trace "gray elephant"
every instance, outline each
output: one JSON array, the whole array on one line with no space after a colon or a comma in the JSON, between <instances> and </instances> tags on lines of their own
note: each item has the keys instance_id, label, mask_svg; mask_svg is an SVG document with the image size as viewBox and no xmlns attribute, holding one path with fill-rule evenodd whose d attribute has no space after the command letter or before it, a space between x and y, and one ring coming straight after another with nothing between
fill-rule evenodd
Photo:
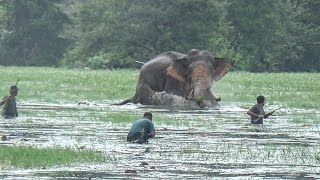
<instances>
[{"instance_id":1,"label":"gray elephant","mask_svg":"<svg viewBox=\"0 0 320 180\"><path fill-rule=\"evenodd\" d=\"M158 92L164 92L166 93L184 97L189 100L197 103L199 107L209 106L210 107L216 107L221 99L212 92L213 81L219 81L231 69L232 64L225 59L215 57L207 51L201 51L193 49L187 55L172 51L163 53L153 58L142 66L136 88L136 92L134 96L117 104L122 105L130 102L135 103L140 103L146 105L161 105L163 101L159 100Z\"/></svg>"}]
</instances>

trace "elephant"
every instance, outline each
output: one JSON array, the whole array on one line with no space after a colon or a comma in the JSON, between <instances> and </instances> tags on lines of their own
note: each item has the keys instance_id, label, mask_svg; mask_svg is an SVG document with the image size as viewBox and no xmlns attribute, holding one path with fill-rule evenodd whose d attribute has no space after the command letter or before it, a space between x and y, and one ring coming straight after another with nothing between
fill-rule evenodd
<instances>
[{"instance_id":1,"label":"elephant","mask_svg":"<svg viewBox=\"0 0 320 180\"><path fill-rule=\"evenodd\" d=\"M229 72L233 65L234 64L223 58L214 57L211 53L205 50L200 51L196 49L192 49L187 55L173 51L165 52L144 63L140 70L139 78L136 87L136 91L134 96L116 104L121 105L131 102L134 103L140 103L144 105L161 105L162 102L157 93L162 92L179 96L185 97L185 99L196 102L199 107L215 107L219 105L218 102L222 100L212 92L213 81L218 81L223 78L225 74Z\"/></svg>"}]
</instances>

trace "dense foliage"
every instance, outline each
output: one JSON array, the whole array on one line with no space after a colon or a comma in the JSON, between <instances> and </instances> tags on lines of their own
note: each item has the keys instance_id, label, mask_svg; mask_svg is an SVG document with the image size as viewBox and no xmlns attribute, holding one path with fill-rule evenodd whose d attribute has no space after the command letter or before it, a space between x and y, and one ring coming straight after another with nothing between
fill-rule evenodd
<instances>
[{"instance_id":1,"label":"dense foliage","mask_svg":"<svg viewBox=\"0 0 320 180\"><path fill-rule=\"evenodd\" d=\"M0 65L39 66L58 66L100 68L129 68L142 66L135 61L145 62L159 53L171 50L186 53L192 49L206 49L218 56L227 57L235 61L235 69L257 72L269 71L320 71L320 17L320 2L309 0L263 0L257 1L245 0L134 0L5 0L0 0Z\"/></svg>"},{"instance_id":2,"label":"dense foliage","mask_svg":"<svg viewBox=\"0 0 320 180\"><path fill-rule=\"evenodd\" d=\"M70 40L59 36L63 29L64 25L70 22L68 17L64 13L60 11L57 4L61 0L0 0L0 6L1 15L0 18L0 31L1 35L0 44L0 61L1 65L11 65L34 66L56 66L59 62L65 52L65 50L69 45Z\"/></svg>"}]
</instances>

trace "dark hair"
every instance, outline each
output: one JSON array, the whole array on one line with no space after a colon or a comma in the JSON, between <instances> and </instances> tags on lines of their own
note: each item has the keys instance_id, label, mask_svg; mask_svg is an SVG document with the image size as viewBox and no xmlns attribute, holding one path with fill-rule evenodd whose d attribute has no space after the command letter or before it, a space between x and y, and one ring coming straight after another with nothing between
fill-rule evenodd
<instances>
[{"instance_id":1,"label":"dark hair","mask_svg":"<svg viewBox=\"0 0 320 180\"><path fill-rule=\"evenodd\" d=\"M261 95L260 94L257 98L257 103L259 103L259 104L264 102L265 101L265 97Z\"/></svg>"},{"instance_id":2,"label":"dark hair","mask_svg":"<svg viewBox=\"0 0 320 180\"><path fill-rule=\"evenodd\" d=\"M145 112L143 117L148 119L152 121L152 113L148 112Z\"/></svg>"},{"instance_id":3,"label":"dark hair","mask_svg":"<svg viewBox=\"0 0 320 180\"><path fill-rule=\"evenodd\" d=\"M17 85L16 87L15 85L10 87L10 91L18 91Z\"/></svg>"}]
</instances>

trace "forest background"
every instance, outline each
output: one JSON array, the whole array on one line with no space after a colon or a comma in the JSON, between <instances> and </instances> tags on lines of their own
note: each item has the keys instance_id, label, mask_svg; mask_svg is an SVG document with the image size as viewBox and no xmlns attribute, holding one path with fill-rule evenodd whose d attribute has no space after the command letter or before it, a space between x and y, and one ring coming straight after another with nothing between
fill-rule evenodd
<instances>
[{"instance_id":1,"label":"forest background","mask_svg":"<svg viewBox=\"0 0 320 180\"><path fill-rule=\"evenodd\" d=\"M208 50L216 56L228 58L235 62L234 70L256 72L320 72L320 0L195 0L0 0L0 66L37 66L103 69L136 68L142 67L137 61L146 62L156 55L166 51L174 51L186 53L192 49Z\"/></svg>"}]
</instances>

